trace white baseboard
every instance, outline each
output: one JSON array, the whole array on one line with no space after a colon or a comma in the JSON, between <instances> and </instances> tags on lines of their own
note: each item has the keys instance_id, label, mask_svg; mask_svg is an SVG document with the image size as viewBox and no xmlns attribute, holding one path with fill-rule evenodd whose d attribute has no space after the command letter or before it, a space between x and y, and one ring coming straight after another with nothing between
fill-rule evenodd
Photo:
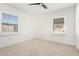
<instances>
[{"instance_id":1,"label":"white baseboard","mask_svg":"<svg viewBox=\"0 0 79 59\"><path fill-rule=\"evenodd\" d=\"M12 39L14 40L4 38L6 39L3 39L7 41L2 42L4 41L0 41L1 43L0 44L0 48L8 47L9 46L19 43L29 40L32 40L32 37L28 38L26 37L24 37L20 38L15 38L17 39L13 38Z\"/></svg>"},{"instance_id":2,"label":"white baseboard","mask_svg":"<svg viewBox=\"0 0 79 59\"><path fill-rule=\"evenodd\" d=\"M1 43L0 43L0 48L7 47L13 45L13 44L21 43L21 42L27 41L27 40L32 40L32 39L43 39L43 40L48 40L48 41L56 42L56 43L60 43L60 44L66 44L66 45L75 46L73 44L69 44L62 41L55 41L55 39L54 40L46 37L26 37L25 35L24 37L18 38L15 39L13 38L15 40L11 41L11 39L9 39L9 40L8 39L4 39L4 40L8 40L7 42L3 42L3 43L0 41ZM10 40L10 42L8 42ZM79 49L79 47L77 47ZM63 38L62 38L63 39Z\"/></svg>"},{"instance_id":3,"label":"white baseboard","mask_svg":"<svg viewBox=\"0 0 79 59\"><path fill-rule=\"evenodd\" d=\"M74 46L76 45L63 41L64 40L65 40L62 36L62 38L56 38L51 39L46 37L40 37L36 39L41 39L50 41L55 42L60 44L71 45L69 46ZM59 40L58 42L57 39ZM61 39L60 41L59 39L60 39Z\"/></svg>"}]
</instances>

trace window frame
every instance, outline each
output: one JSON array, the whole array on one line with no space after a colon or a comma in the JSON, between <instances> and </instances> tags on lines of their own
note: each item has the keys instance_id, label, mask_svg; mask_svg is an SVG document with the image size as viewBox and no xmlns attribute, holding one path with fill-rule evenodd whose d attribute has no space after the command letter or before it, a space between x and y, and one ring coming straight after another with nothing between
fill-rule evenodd
<instances>
[{"instance_id":1,"label":"window frame","mask_svg":"<svg viewBox=\"0 0 79 59\"><path fill-rule=\"evenodd\" d=\"M2 12L1 15L1 33L4 34L14 34L18 33L18 31L16 32L3 32L2 29L2 22L3 24L2 19L3 21L2 14L4 13L9 15L16 16L8 13ZM17 20L17 26L18 24L18 19L15 20ZM17 16L15 17L17 18Z\"/></svg>"},{"instance_id":2,"label":"window frame","mask_svg":"<svg viewBox=\"0 0 79 59\"><path fill-rule=\"evenodd\" d=\"M51 22L53 22L52 29L53 33L55 33L59 34L57 33L62 34L66 32L66 16L59 16L57 17L53 17L53 21ZM64 32L55 32L54 29L54 19L56 19L57 18L64 18Z\"/></svg>"}]
</instances>

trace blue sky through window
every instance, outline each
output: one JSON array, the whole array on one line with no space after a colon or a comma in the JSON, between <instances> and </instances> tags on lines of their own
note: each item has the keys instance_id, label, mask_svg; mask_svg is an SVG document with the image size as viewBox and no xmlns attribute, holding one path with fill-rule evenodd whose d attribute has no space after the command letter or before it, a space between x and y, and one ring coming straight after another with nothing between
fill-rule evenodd
<instances>
[{"instance_id":1,"label":"blue sky through window","mask_svg":"<svg viewBox=\"0 0 79 59\"><path fill-rule=\"evenodd\" d=\"M10 15L8 14L2 13L2 22L5 23L13 24L17 24L17 16Z\"/></svg>"}]
</instances>

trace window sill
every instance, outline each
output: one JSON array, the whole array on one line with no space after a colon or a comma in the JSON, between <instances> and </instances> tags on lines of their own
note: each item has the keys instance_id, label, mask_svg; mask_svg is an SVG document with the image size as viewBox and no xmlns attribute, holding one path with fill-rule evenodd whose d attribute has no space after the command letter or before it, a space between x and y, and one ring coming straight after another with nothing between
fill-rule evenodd
<instances>
[{"instance_id":1,"label":"window sill","mask_svg":"<svg viewBox=\"0 0 79 59\"><path fill-rule=\"evenodd\" d=\"M0 35L1 36L6 36L15 35L19 33L17 32L12 32L8 33L6 32L2 32Z\"/></svg>"},{"instance_id":2,"label":"window sill","mask_svg":"<svg viewBox=\"0 0 79 59\"><path fill-rule=\"evenodd\" d=\"M65 35L65 32L53 32L52 34L54 35L63 36Z\"/></svg>"}]
</instances>

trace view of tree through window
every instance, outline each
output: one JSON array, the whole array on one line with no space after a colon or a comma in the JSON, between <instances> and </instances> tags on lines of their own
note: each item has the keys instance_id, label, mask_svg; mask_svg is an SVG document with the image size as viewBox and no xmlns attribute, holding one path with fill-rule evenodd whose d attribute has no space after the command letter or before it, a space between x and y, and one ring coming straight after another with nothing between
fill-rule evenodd
<instances>
[{"instance_id":1,"label":"view of tree through window","mask_svg":"<svg viewBox=\"0 0 79 59\"><path fill-rule=\"evenodd\" d=\"M56 32L64 32L64 17L60 18L54 18L53 23L53 31Z\"/></svg>"},{"instance_id":2,"label":"view of tree through window","mask_svg":"<svg viewBox=\"0 0 79 59\"><path fill-rule=\"evenodd\" d=\"M3 13L2 14L2 32L18 32L18 26L17 21L17 17L15 16Z\"/></svg>"}]
</instances>

